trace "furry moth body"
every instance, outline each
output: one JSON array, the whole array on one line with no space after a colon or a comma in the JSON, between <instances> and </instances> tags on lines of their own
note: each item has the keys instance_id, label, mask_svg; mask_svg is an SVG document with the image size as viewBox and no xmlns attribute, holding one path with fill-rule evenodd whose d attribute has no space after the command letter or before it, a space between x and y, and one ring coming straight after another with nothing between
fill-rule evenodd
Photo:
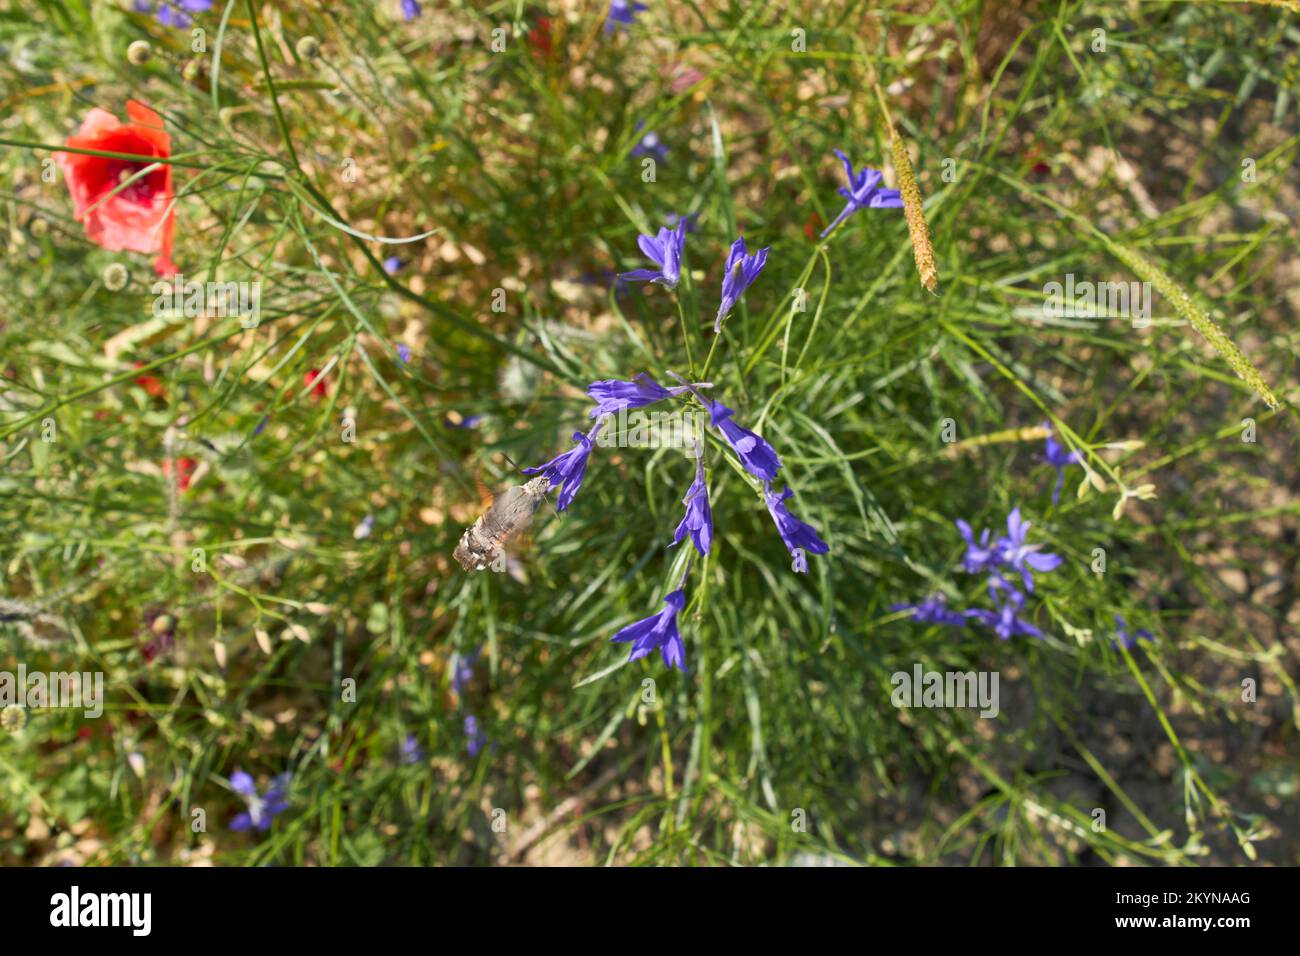
<instances>
[{"instance_id":1,"label":"furry moth body","mask_svg":"<svg viewBox=\"0 0 1300 956\"><path fill-rule=\"evenodd\" d=\"M530 524L537 509L544 500L550 484L548 477L539 476L520 486L512 486L496 498L488 509L464 533L454 553L454 557L467 571L485 570L501 556L506 543Z\"/></svg>"}]
</instances>

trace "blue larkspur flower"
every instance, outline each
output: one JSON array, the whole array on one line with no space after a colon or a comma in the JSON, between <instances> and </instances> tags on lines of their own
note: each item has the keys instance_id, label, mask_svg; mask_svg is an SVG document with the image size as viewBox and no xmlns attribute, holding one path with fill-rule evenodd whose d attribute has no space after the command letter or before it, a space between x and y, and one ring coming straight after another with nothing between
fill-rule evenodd
<instances>
[{"instance_id":1,"label":"blue larkspur flower","mask_svg":"<svg viewBox=\"0 0 1300 956\"><path fill-rule=\"evenodd\" d=\"M1043 634L1036 626L1020 617L1025 601L1025 595L1017 589L1007 586L1003 601L996 610L971 609L964 612L967 617L978 621L993 630L1002 641L1021 634L1041 638Z\"/></svg>"},{"instance_id":2,"label":"blue larkspur flower","mask_svg":"<svg viewBox=\"0 0 1300 956\"><path fill-rule=\"evenodd\" d=\"M1032 571L1049 572L1060 566L1064 561L1059 555L1041 552L1039 544L1029 545L1026 540L1031 523L1022 519L1019 507L1012 510L1007 519L1007 535L999 538L995 544L998 561L1020 574L1027 590L1032 592L1034 588Z\"/></svg>"},{"instance_id":3,"label":"blue larkspur flower","mask_svg":"<svg viewBox=\"0 0 1300 956\"><path fill-rule=\"evenodd\" d=\"M401 8L404 19L409 22L417 18L421 15L422 9L420 3L415 0L401 0Z\"/></svg>"},{"instance_id":4,"label":"blue larkspur flower","mask_svg":"<svg viewBox=\"0 0 1300 956\"><path fill-rule=\"evenodd\" d=\"M840 188L839 193L847 199L847 205L821 234L823 238L855 211L862 208L902 208L903 204L899 190L881 188L883 174L879 171L864 166L859 173L855 173L852 164L846 155L839 150L834 150L835 155L842 161L850 186Z\"/></svg>"},{"instance_id":5,"label":"blue larkspur flower","mask_svg":"<svg viewBox=\"0 0 1300 956\"><path fill-rule=\"evenodd\" d=\"M714 333L720 333L724 319L764 268L770 247L765 247L750 255L746 255L746 246L744 238L740 236L732 245L726 260L719 310L715 319Z\"/></svg>"},{"instance_id":6,"label":"blue larkspur flower","mask_svg":"<svg viewBox=\"0 0 1300 956\"><path fill-rule=\"evenodd\" d=\"M657 383L648 373L641 372L631 380L601 380L591 383L587 389L587 394L598 403L588 414L594 419L626 409L638 409L670 397L689 391L689 386L684 385L665 388Z\"/></svg>"},{"instance_id":7,"label":"blue larkspur flower","mask_svg":"<svg viewBox=\"0 0 1300 956\"><path fill-rule=\"evenodd\" d=\"M239 769L230 776L231 789L245 801L249 810L237 814L230 824L230 830L245 831L252 829L263 831L269 829L273 818L288 807L287 793L290 779L289 774L282 774L273 779L265 794L259 796L252 776Z\"/></svg>"},{"instance_id":8,"label":"blue larkspur flower","mask_svg":"<svg viewBox=\"0 0 1300 956\"><path fill-rule=\"evenodd\" d=\"M615 29L628 29L635 22L635 15L648 9L645 4L628 0L611 0L604 30L606 34L612 33Z\"/></svg>"},{"instance_id":9,"label":"blue larkspur flower","mask_svg":"<svg viewBox=\"0 0 1300 956\"><path fill-rule=\"evenodd\" d=\"M781 494L774 493L769 484L764 481L763 494L767 507L788 550L795 559L794 570L799 573L807 573L807 553L822 554L829 552L829 547L819 536L814 528L799 519L790 512L784 502L794 496L793 492L786 486Z\"/></svg>"},{"instance_id":10,"label":"blue larkspur flower","mask_svg":"<svg viewBox=\"0 0 1300 956\"><path fill-rule=\"evenodd\" d=\"M686 670L684 660L684 645L678 628L677 615L685 606L684 590L678 589L665 596L664 601L665 607L656 614L622 628L610 641L621 643L632 642L633 646L629 658L629 662L645 656L655 649L659 650L665 666Z\"/></svg>"},{"instance_id":11,"label":"blue larkspur flower","mask_svg":"<svg viewBox=\"0 0 1300 956\"><path fill-rule=\"evenodd\" d=\"M412 353L411 347L405 343L399 343L396 348L396 353L399 360L403 364L409 364L411 359Z\"/></svg>"},{"instance_id":12,"label":"blue larkspur flower","mask_svg":"<svg viewBox=\"0 0 1300 956\"><path fill-rule=\"evenodd\" d=\"M707 555L713 535L713 523L702 457L697 459L695 477L682 501L686 508L684 517L676 528L673 545L679 544L689 532L697 552L702 556Z\"/></svg>"},{"instance_id":13,"label":"blue larkspur flower","mask_svg":"<svg viewBox=\"0 0 1300 956\"><path fill-rule=\"evenodd\" d=\"M1138 629L1134 634L1130 635L1127 623L1123 616L1115 613L1116 637L1110 640L1113 647L1121 646L1130 650L1135 648L1138 640L1151 641L1155 640L1152 632L1146 629Z\"/></svg>"},{"instance_id":14,"label":"blue larkspur flower","mask_svg":"<svg viewBox=\"0 0 1300 956\"><path fill-rule=\"evenodd\" d=\"M444 425L449 428L463 429L466 430L477 428L485 419L485 415L471 415L465 416L457 411L457 419L450 416L444 417Z\"/></svg>"},{"instance_id":15,"label":"blue larkspur flower","mask_svg":"<svg viewBox=\"0 0 1300 956\"><path fill-rule=\"evenodd\" d=\"M593 445L593 440L603 423L602 419L586 434L574 431L572 440L578 443L576 447L559 455L541 466L523 469L524 474L544 474L549 480L550 487L562 486L556 505L558 511L565 511L576 495L585 477L588 461Z\"/></svg>"},{"instance_id":16,"label":"blue larkspur flower","mask_svg":"<svg viewBox=\"0 0 1300 956\"><path fill-rule=\"evenodd\" d=\"M975 539L970 524L963 519L957 519L955 523L967 546L962 562L963 569L968 573L980 573L994 567L1000 558L996 546L989 543L990 533L988 529L984 530L979 540Z\"/></svg>"},{"instance_id":17,"label":"blue larkspur flower","mask_svg":"<svg viewBox=\"0 0 1300 956\"><path fill-rule=\"evenodd\" d=\"M640 269L618 274L618 278L625 280L658 282L673 290L680 280L682 257L684 249L685 231L685 222L680 220L675 228L660 227L656 236L642 234L638 236L638 244L643 253L659 266L658 270Z\"/></svg>"},{"instance_id":18,"label":"blue larkspur flower","mask_svg":"<svg viewBox=\"0 0 1300 956\"><path fill-rule=\"evenodd\" d=\"M401 258L397 256L390 256L384 260L383 265L384 270L389 274L395 274L401 270L404 264Z\"/></svg>"},{"instance_id":19,"label":"blue larkspur flower","mask_svg":"<svg viewBox=\"0 0 1300 956\"><path fill-rule=\"evenodd\" d=\"M632 156L650 156L663 163L667 160L668 151L656 131L648 131L643 134L632 149ZM645 126L644 121L637 121L634 132L641 132Z\"/></svg>"},{"instance_id":20,"label":"blue larkspur flower","mask_svg":"<svg viewBox=\"0 0 1300 956\"><path fill-rule=\"evenodd\" d=\"M486 735L481 731L477 719L474 715L466 715L463 722L463 729L466 740L469 757L475 757L481 751L488 741Z\"/></svg>"},{"instance_id":21,"label":"blue larkspur flower","mask_svg":"<svg viewBox=\"0 0 1300 956\"><path fill-rule=\"evenodd\" d=\"M947 607L945 595L935 593L918 604L908 604L898 603L890 606L891 611L911 610L913 619L919 622L961 627L966 624L966 617L960 612L952 610Z\"/></svg>"},{"instance_id":22,"label":"blue larkspur flower","mask_svg":"<svg viewBox=\"0 0 1300 956\"><path fill-rule=\"evenodd\" d=\"M1042 426L1048 431L1045 447L1045 460L1057 471L1057 478L1052 497L1053 504L1059 503L1060 494L1065 480L1065 469L1071 464L1082 464L1082 457L1079 451L1070 451L1055 439L1050 422L1045 421Z\"/></svg>"},{"instance_id":23,"label":"blue larkspur flower","mask_svg":"<svg viewBox=\"0 0 1300 956\"><path fill-rule=\"evenodd\" d=\"M473 678L475 665L482 649L477 647L470 655L458 655L453 667L451 685L453 690L458 696L463 695L465 689Z\"/></svg>"},{"instance_id":24,"label":"blue larkspur flower","mask_svg":"<svg viewBox=\"0 0 1300 956\"><path fill-rule=\"evenodd\" d=\"M206 12L213 6L213 0L162 0L154 17L163 25L181 29L188 28L193 21L191 14ZM154 8L154 3L149 0L135 0L134 9L138 12L151 12Z\"/></svg>"},{"instance_id":25,"label":"blue larkspur flower","mask_svg":"<svg viewBox=\"0 0 1300 956\"><path fill-rule=\"evenodd\" d=\"M408 734L403 740L400 749L399 760L402 765L414 765L420 763L424 757L424 753L414 734Z\"/></svg>"},{"instance_id":26,"label":"blue larkspur flower","mask_svg":"<svg viewBox=\"0 0 1300 956\"><path fill-rule=\"evenodd\" d=\"M718 430L737 453L747 471L763 481L773 481L782 463L772 446L755 433L738 425L732 418L734 411L719 402L699 397L709 410L711 426Z\"/></svg>"}]
</instances>

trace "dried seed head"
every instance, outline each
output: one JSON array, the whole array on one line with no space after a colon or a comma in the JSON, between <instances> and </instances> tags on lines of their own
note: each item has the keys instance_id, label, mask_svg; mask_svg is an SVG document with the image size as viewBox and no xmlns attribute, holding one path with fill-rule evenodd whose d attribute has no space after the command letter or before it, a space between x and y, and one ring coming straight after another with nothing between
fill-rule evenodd
<instances>
[{"instance_id":1,"label":"dried seed head","mask_svg":"<svg viewBox=\"0 0 1300 956\"><path fill-rule=\"evenodd\" d=\"M314 37L310 36L304 36L298 40L296 47L296 51L299 57L305 60L313 60L319 57L321 52L320 42Z\"/></svg>"},{"instance_id":2,"label":"dried seed head","mask_svg":"<svg viewBox=\"0 0 1300 956\"><path fill-rule=\"evenodd\" d=\"M120 263L111 263L103 270L102 277L104 285L109 291L119 291L125 288L129 281L129 274L126 268Z\"/></svg>"},{"instance_id":3,"label":"dried seed head","mask_svg":"<svg viewBox=\"0 0 1300 956\"><path fill-rule=\"evenodd\" d=\"M889 129L893 161L913 247L915 264L923 286L932 293L937 293L937 272L930 238L922 207L922 200L906 146L890 122Z\"/></svg>"},{"instance_id":4,"label":"dried seed head","mask_svg":"<svg viewBox=\"0 0 1300 956\"><path fill-rule=\"evenodd\" d=\"M137 40L128 45L127 55L127 59L130 64L136 66L141 66L148 62L152 55L152 49L150 43L144 40Z\"/></svg>"},{"instance_id":5,"label":"dried seed head","mask_svg":"<svg viewBox=\"0 0 1300 956\"><path fill-rule=\"evenodd\" d=\"M22 705L11 704L0 710L0 726L8 733L16 733L24 727L26 722L26 710Z\"/></svg>"},{"instance_id":6,"label":"dried seed head","mask_svg":"<svg viewBox=\"0 0 1300 956\"><path fill-rule=\"evenodd\" d=\"M1113 255L1126 265L1143 280L1149 282L1173 307L1177 313L1199 331L1204 338L1218 351L1232 369L1265 403L1271 409L1278 409L1281 403L1256 367L1207 312L1170 276L1140 253L1119 243L1107 239L1106 244Z\"/></svg>"}]
</instances>

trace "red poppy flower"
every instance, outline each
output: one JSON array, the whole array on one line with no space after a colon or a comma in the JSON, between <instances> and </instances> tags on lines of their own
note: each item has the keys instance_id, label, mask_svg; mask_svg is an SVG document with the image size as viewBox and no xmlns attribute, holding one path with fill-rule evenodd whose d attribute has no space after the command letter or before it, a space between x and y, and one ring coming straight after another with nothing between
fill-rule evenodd
<instances>
[{"instance_id":1,"label":"red poppy flower","mask_svg":"<svg viewBox=\"0 0 1300 956\"><path fill-rule=\"evenodd\" d=\"M813 211L806 220L803 229L805 236L811 241L815 241L819 231L825 227L825 222L819 214Z\"/></svg>"},{"instance_id":2,"label":"red poppy flower","mask_svg":"<svg viewBox=\"0 0 1300 956\"><path fill-rule=\"evenodd\" d=\"M328 386L325 375L318 369L312 369L304 375L304 386L311 386L311 393L313 398L318 400L324 398L328 393Z\"/></svg>"},{"instance_id":3,"label":"red poppy flower","mask_svg":"<svg viewBox=\"0 0 1300 956\"><path fill-rule=\"evenodd\" d=\"M186 492L189 488L198 463L193 457L183 457L175 460L175 467L171 459L165 459L162 464L162 471L165 476L170 476L175 471L178 490L182 493Z\"/></svg>"},{"instance_id":4,"label":"red poppy flower","mask_svg":"<svg viewBox=\"0 0 1300 956\"><path fill-rule=\"evenodd\" d=\"M171 165L162 165L110 198L106 198L124 180L150 165L146 160L138 162L76 153L55 152L55 157L67 182L74 205L76 219L84 225L88 239L106 249L158 254L154 264L159 276L171 276L179 270L172 259L174 228L174 195ZM128 122L124 123L107 111L96 107L85 117L79 133L68 138L67 147L163 158L170 158L170 138L159 115L143 104L133 100L127 103Z\"/></svg>"},{"instance_id":5,"label":"red poppy flower","mask_svg":"<svg viewBox=\"0 0 1300 956\"><path fill-rule=\"evenodd\" d=\"M539 59L546 59L551 56L553 48L551 25L551 19L547 16L538 16L537 25L527 35L528 42L533 51L535 57Z\"/></svg>"},{"instance_id":6,"label":"red poppy flower","mask_svg":"<svg viewBox=\"0 0 1300 956\"><path fill-rule=\"evenodd\" d=\"M1024 161L1030 164L1030 174L1037 177L1042 177L1051 173L1051 166L1042 159L1044 151L1041 145L1037 143L1032 143L1024 155Z\"/></svg>"},{"instance_id":7,"label":"red poppy flower","mask_svg":"<svg viewBox=\"0 0 1300 956\"><path fill-rule=\"evenodd\" d=\"M134 379L135 384L143 389L150 397L157 398L165 397L165 387L162 381L154 376L145 374ZM135 362L134 367L138 368L143 366L144 362Z\"/></svg>"}]
</instances>

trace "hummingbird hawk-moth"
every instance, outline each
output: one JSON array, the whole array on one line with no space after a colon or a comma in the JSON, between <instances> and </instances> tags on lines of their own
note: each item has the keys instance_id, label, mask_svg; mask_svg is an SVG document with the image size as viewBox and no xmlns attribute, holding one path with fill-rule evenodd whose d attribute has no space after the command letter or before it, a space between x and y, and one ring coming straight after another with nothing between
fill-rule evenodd
<instances>
[{"instance_id":1,"label":"hummingbird hawk-moth","mask_svg":"<svg viewBox=\"0 0 1300 956\"><path fill-rule=\"evenodd\" d=\"M510 539L527 528L538 508L544 500L551 481L544 475L532 479L523 485L510 487L496 497L487 510L464 533L454 553L455 558L467 571L480 571L494 565L503 555L503 549Z\"/></svg>"}]
</instances>

